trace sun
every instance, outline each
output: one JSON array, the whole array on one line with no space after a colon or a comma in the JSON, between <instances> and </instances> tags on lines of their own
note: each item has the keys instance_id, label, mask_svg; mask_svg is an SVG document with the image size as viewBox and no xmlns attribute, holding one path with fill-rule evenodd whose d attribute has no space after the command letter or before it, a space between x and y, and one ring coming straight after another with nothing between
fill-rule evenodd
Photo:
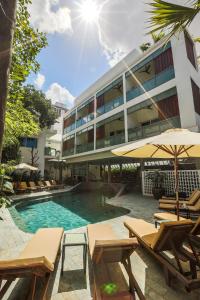
<instances>
[{"instance_id":1,"label":"sun","mask_svg":"<svg viewBox=\"0 0 200 300\"><path fill-rule=\"evenodd\" d=\"M79 4L79 10L80 16L83 21L87 23L94 23L98 22L99 17L100 13L100 8L94 0L84 0L80 3Z\"/></svg>"}]
</instances>

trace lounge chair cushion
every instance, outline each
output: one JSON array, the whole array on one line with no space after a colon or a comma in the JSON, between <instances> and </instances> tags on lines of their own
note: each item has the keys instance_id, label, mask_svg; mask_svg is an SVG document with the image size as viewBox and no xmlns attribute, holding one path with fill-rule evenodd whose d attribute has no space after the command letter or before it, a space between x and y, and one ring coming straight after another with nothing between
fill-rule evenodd
<instances>
[{"instance_id":1,"label":"lounge chair cushion","mask_svg":"<svg viewBox=\"0 0 200 300\"><path fill-rule=\"evenodd\" d=\"M127 217L124 223L126 227L127 227L139 236L142 237L150 234L157 233L158 231L153 224L147 222L141 219L136 219L129 217Z\"/></svg>"},{"instance_id":2,"label":"lounge chair cushion","mask_svg":"<svg viewBox=\"0 0 200 300\"><path fill-rule=\"evenodd\" d=\"M193 226L193 222L190 220L185 220L183 221L173 221L165 222L161 223L160 227L157 234L156 234L154 239L151 244L151 248L155 251L164 251L169 249L167 248L171 249L171 245L169 242L169 236L174 230L174 233L176 228L177 235L178 233L178 228L182 234L189 233L194 225ZM177 236L177 244L178 246L179 239L178 235Z\"/></svg>"},{"instance_id":3,"label":"lounge chair cushion","mask_svg":"<svg viewBox=\"0 0 200 300\"><path fill-rule=\"evenodd\" d=\"M96 248L101 248L114 247L131 246L135 249L138 245L137 240L135 239L119 239L115 234L111 226L107 224L92 224L87 226L88 235L88 239L89 249L91 257L93 257L95 247Z\"/></svg>"},{"instance_id":4,"label":"lounge chair cushion","mask_svg":"<svg viewBox=\"0 0 200 300\"><path fill-rule=\"evenodd\" d=\"M156 213L154 214L154 218L160 220L164 220L177 221L177 215L170 213L166 212L166 213L164 212L162 213ZM187 219L179 216L179 220L182 221L180 220L185 220Z\"/></svg>"},{"instance_id":5,"label":"lounge chair cushion","mask_svg":"<svg viewBox=\"0 0 200 300\"><path fill-rule=\"evenodd\" d=\"M53 271L54 267L55 266L51 263L43 256L44 257L29 258L25 258L5 260L1 260L0 263L0 270L5 270L18 269L27 268L46 267L49 271Z\"/></svg>"},{"instance_id":6,"label":"lounge chair cushion","mask_svg":"<svg viewBox=\"0 0 200 300\"><path fill-rule=\"evenodd\" d=\"M96 241L114 240L118 239L117 238L113 231L112 227L110 225L106 224L90 224L87 226L89 250L91 257L92 257L94 250Z\"/></svg>"},{"instance_id":7,"label":"lounge chair cushion","mask_svg":"<svg viewBox=\"0 0 200 300\"><path fill-rule=\"evenodd\" d=\"M46 257L49 262L54 265L60 246L61 240L63 233L63 228L42 228L37 231L37 232L33 237L28 243L24 250L23 250L19 256L19 258L24 258L22 259L29 258Z\"/></svg>"}]
</instances>

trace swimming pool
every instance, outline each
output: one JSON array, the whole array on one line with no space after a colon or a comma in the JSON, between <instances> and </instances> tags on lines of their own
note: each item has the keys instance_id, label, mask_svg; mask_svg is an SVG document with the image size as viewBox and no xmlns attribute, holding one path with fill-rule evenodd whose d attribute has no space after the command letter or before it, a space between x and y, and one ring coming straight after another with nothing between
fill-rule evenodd
<instances>
[{"instance_id":1,"label":"swimming pool","mask_svg":"<svg viewBox=\"0 0 200 300\"><path fill-rule=\"evenodd\" d=\"M100 192L94 192L68 193L70 192L64 194L51 197L47 199L31 200L21 202L21 203L11 207L9 210L16 225L24 231L34 233L40 228L45 227L62 227L66 230L72 229L84 226L91 223L95 223L117 217L127 214L129 211L123 208L113 206L106 203L106 201L109 197L104 195Z\"/></svg>"}]
</instances>

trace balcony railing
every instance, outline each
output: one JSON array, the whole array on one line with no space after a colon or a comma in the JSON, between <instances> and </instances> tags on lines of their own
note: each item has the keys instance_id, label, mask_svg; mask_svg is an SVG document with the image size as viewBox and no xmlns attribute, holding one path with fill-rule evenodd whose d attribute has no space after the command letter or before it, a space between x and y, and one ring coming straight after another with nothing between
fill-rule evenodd
<instances>
[{"instance_id":1,"label":"balcony railing","mask_svg":"<svg viewBox=\"0 0 200 300\"><path fill-rule=\"evenodd\" d=\"M44 150L44 155L47 156L55 157L56 155L56 149L54 148L49 147L45 147Z\"/></svg>"},{"instance_id":2,"label":"balcony railing","mask_svg":"<svg viewBox=\"0 0 200 300\"><path fill-rule=\"evenodd\" d=\"M94 143L88 143L84 145L77 145L76 148L76 153L81 153L90 151L94 150Z\"/></svg>"},{"instance_id":3,"label":"balcony railing","mask_svg":"<svg viewBox=\"0 0 200 300\"><path fill-rule=\"evenodd\" d=\"M174 78L175 76L174 70L173 66L172 66L155 76L151 79L147 81L146 81L142 84L143 88L140 86L139 86L128 91L126 95L127 99L127 101L131 100L143 94L145 89L145 91L149 91L170 80ZM144 87L144 91L143 89Z\"/></svg>"},{"instance_id":4,"label":"balcony railing","mask_svg":"<svg viewBox=\"0 0 200 300\"><path fill-rule=\"evenodd\" d=\"M123 96L119 96L121 97L118 97L109 102L102 106L98 108L97 109L97 115L101 115L112 110L121 105L124 103Z\"/></svg>"},{"instance_id":5,"label":"balcony railing","mask_svg":"<svg viewBox=\"0 0 200 300\"><path fill-rule=\"evenodd\" d=\"M125 134L123 133L121 134L120 134L113 136L109 137L105 137L104 139L97 140L96 143L96 148L98 149L107 147L120 144L125 142Z\"/></svg>"},{"instance_id":6,"label":"balcony railing","mask_svg":"<svg viewBox=\"0 0 200 300\"><path fill-rule=\"evenodd\" d=\"M74 154L74 148L69 148L71 149L63 150L62 156L70 156Z\"/></svg>"},{"instance_id":7,"label":"balcony railing","mask_svg":"<svg viewBox=\"0 0 200 300\"><path fill-rule=\"evenodd\" d=\"M64 134L66 134L74 130L75 130L76 126L75 127L75 123L72 124L68 126L69 127L64 128Z\"/></svg>"},{"instance_id":8,"label":"balcony railing","mask_svg":"<svg viewBox=\"0 0 200 300\"><path fill-rule=\"evenodd\" d=\"M76 121L76 127L79 127L93 120L94 118L94 113L92 113Z\"/></svg>"},{"instance_id":9,"label":"balcony railing","mask_svg":"<svg viewBox=\"0 0 200 300\"><path fill-rule=\"evenodd\" d=\"M180 117L173 117L175 118L170 118L166 120L155 122L151 124L134 128L132 129L128 129L128 137L129 141L132 141L148 137L156 135L161 133L168 129L175 127L176 128L180 127Z\"/></svg>"}]
</instances>

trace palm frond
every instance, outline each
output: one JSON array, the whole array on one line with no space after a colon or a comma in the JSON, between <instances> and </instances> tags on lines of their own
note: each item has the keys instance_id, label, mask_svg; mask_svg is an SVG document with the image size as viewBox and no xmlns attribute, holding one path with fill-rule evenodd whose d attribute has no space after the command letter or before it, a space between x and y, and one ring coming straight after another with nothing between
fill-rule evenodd
<instances>
[{"instance_id":1,"label":"palm frond","mask_svg":"<svg viewBox=\"0 0 200 300\"><path fill-rule=\"evenodd\" d=\"M150 33L155 32L160 30L169 29L170 33L170 37L178 32L183 30L192 22L195 17L200 11L200 0L192 1L193 3L194 4L189 7L183 6L171 3L166 2L162 0L152 0L155 2L150 3L152 10L149 12L153 15L152 16L150 20L150 26L152 29Z\"/></svg>"}]
</instances>

